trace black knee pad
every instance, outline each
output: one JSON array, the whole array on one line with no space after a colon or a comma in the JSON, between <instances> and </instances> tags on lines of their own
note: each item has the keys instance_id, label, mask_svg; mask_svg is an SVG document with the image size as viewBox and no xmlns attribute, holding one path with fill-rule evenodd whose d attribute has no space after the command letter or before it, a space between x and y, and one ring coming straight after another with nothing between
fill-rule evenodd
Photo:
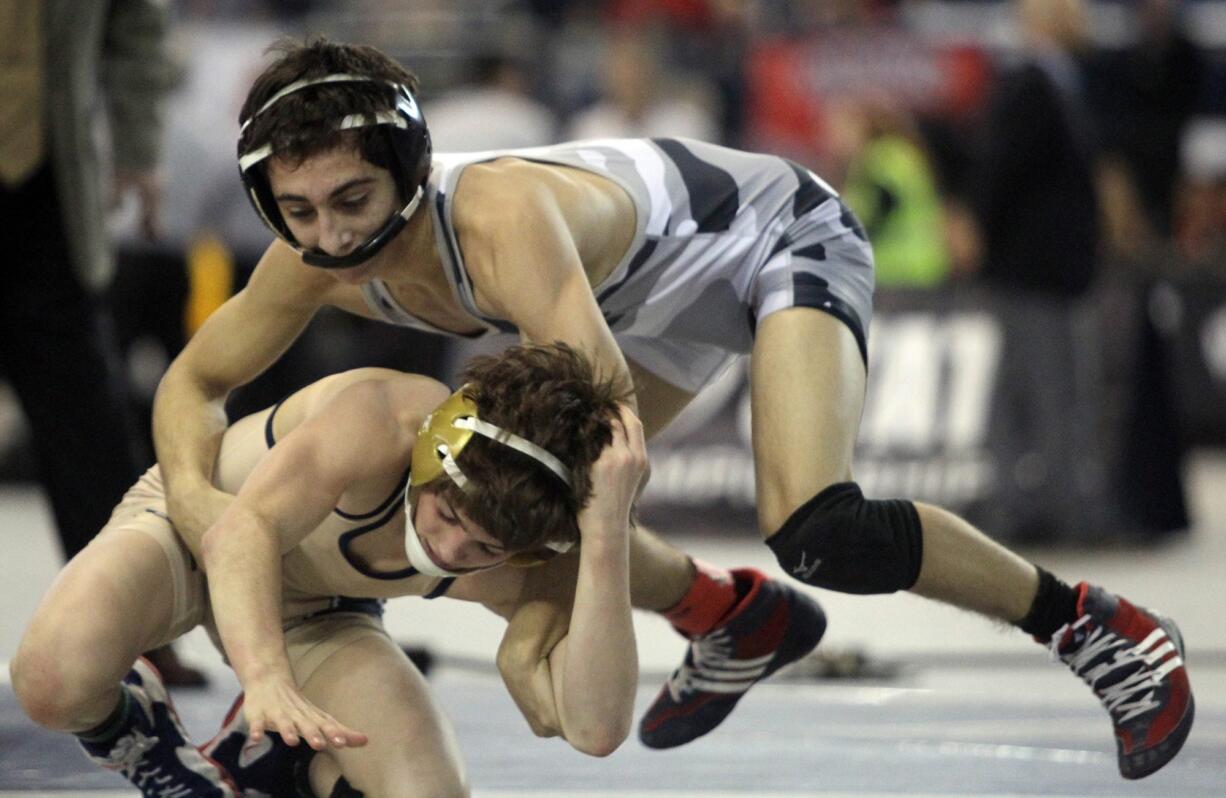
<instances>
[{"instance_id":1,"label":"black knee pad","mask_svg":"<svg viewBox=\"0 0 1226 798\"><path fill-rule=\"evenodd\" d=\"M860 594L882 594L912 587L918 578L922 561L922 530L918 514L912 502L904 500L868 500L854 481L830 486L796 510L780 529L767 543L786 572L804 583L842 592Z\"/></svg>"}]
</instances>

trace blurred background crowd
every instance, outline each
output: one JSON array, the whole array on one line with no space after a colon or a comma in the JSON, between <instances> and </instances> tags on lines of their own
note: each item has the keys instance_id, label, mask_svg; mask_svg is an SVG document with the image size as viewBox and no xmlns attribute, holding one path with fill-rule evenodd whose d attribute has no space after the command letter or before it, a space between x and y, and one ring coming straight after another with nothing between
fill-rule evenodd
<instances>
[{"instance_id":1,"label":"blurred background crowd","mask_svg":"<svg viewBox=\"0 0 1226 798\"><path fill-rule=\"evenodd\" d=\"M116 264L113 276L86 287L115 388L132 420L133 462L149 463L148 411L160 373L205 316L241 286L270 239L242 195L234 155L239 107L273 40L316 33L375 45L410 67L421 79L421 103L438 152L527 147L582 137L685 136L788 156L812 169L841 191L868 231L877 255L880 320L988 317L1008 342L991 370L990 434L971 445L995 451L996 488L951 503L1030 520L988 524L1004 537L1098 539L1166 536L1188 528L1179 467L1188 448L1226 444L1226 3L1212 0L268 0L170 0L160 43L157 99L145 101L162 119L155 185L117 181L123 201L105 213ZM279 365L233 400L235 414L274 401L299 384L342 368L376 363L446 376L465 352L447 341L325 313ZM47 451L13 365L52 345L29 327L5 328L12 356L1 368L0 479L46 480L54 449L91 448L102 416ZM951 470L942 478L919 466L878 486L935 500L974 476ZM889 463L951 462L952 433L922 442L875 439ZM661 466L662 504L674 483L717 504L742 499L744 491L714 492ZM869 405L865 446L888 425L891 411ZM955 342L933 372L957 371L966 347ZM90 133L102 141L131 135L98 123ZM895 345L880 360L895 365L908 349ZM1061 508L1050 515L1018 513L1017 507ZM8 235L34 235L7 219ZM65 389L67 402L80 402L80 389ZM50 55L48 72L65 67Z\"/></svg>"}]
</instances>

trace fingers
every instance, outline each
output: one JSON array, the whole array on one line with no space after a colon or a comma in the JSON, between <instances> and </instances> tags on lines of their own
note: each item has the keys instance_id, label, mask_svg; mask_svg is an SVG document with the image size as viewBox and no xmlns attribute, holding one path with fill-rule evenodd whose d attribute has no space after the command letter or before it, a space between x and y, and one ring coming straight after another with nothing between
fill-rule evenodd
<instances>
[{"instance_id":1,"label":"fingers","mask_svg":"<svg viewBox=\"0 0 1226 798\"><path fill-rule=\"evenodd\" d=\"M276 731L287 745L294 746L304 743L314 750L319 751L328 748L362 747L368 742L367 736L337 721L329 715L312 707L310 711L284 712L266 717L248 718L249 727L248 746L254 746L261 742L269 731Z\"/></svg>"}]
</instances>

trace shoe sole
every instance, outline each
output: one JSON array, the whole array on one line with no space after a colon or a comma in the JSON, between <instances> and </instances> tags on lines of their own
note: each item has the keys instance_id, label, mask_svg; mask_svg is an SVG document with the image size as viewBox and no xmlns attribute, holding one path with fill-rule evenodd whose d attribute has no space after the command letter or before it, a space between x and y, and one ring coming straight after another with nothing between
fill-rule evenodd
<instances>
[{"instance_id":1,"label":"shoe sole","mask_svg":"<svg viewBox=\"0 0 1226 798\"><path fill-rule=\"evenodd\" d=\"M788 587L791 592L788 598L789 620L782 640L766 670L750 687L736 696L727 707L727 711L710 727L695 735L683 738L660 739L653 733L644 733L640 722L639 740L645 747L655 750L664 750L683 746L717 729L739 702L749 691L781 668L808 654L816 648L824 635L827 623L824 612L815 600ZM802 638L801 632L809 633Z\"/></svg>"}]
</instances>

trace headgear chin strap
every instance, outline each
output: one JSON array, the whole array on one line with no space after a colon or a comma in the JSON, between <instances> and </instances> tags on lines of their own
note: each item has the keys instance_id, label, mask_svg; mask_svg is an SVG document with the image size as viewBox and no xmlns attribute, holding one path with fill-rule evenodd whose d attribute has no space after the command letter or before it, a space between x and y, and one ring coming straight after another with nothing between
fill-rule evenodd
<instances>
[{"instance_id":1,"label":"headgear chin strap","mask_svg":"<svg viewBox=\"0 0 1226 798\"><path fill-rule=\"evenodd\" d=\"M350 114L340 119L335 128L341 130L377 125L386 132L393 161L391 171L402 196L409 198L400 210L391 214L383 225L362 243L345 255L330 255L321 251L304 249L294 237L278 207L265 169L256 167L274 154L270 143L239 154L240 174L252 205L266 226L300 254L308 265L323 268L346 268L359 265L372 258L398 234L419 206L430 170L432 148L429 133L420 110L409 88L403 84L381 81L359 75L340 73L294 81L278 91L241 125L239 139L254 119L285 97L306 88L323 84L351 82L379 83L391 86L395 93L394 108L370 115Z\"/></svg>"},{"instance_id":2,"label":"headgear chin strap","mask_svg":"<svg viewBox=\"0 0 1226 798\"><path fill-rule=\"evenodd\" d=\"M475 434L491 439L531 457L554 474L569 488L572 484L571 470L548 451L524 438L478 418L477 404L466 395L462 387L436 408L424 421L419 431L411 457L410 485L405 494L406 552L412 565L420 572L435 576L459 576L438 567L426 553L413 525L412 489L431 482L445 474L462 490L469 492L470 482L457 461L461 452ZM559 553L566 553L573 545L573 541L544 543L545 547Z\"/></svg>"}]
</instances>

